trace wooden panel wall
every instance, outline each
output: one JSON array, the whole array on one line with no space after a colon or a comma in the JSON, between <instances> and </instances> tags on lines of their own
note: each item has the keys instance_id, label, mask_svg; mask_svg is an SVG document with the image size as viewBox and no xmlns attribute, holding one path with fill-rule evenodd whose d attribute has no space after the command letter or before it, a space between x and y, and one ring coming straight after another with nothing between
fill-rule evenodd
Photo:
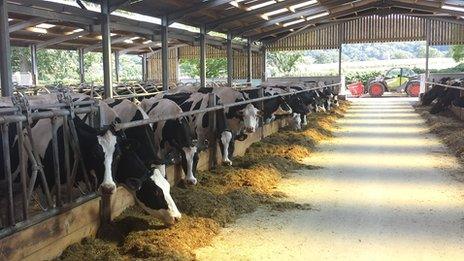
<instances>
[{"instance_id":1,"label":"wooden panel wall","mask_svg":"<svg viewBox=\"0 0 464 261\"><path fill-rule=\"evenodd\" d=\"M426 41L427 19L430 19L431 45L449 45L464 44L464 25L441 19L435 18L415 17L410 15L395 14L384 16L375 15L360 17L356 19L329 25L321 26L303 31L268 44L267 49L273 51L323 49L335 49L342 43L369 43L382 42L405 41Z\"/></svg>"},{"instance_id":2,"label":"wooden panel wall","mask_svg":"<svg viewBox=\"0 0 464 261\"><path fill-rule=\"evenodd\" d=\"M245 51L240 51L234 50L233 55L233 79L246 79L248 70L247 65L247 52ZM257 52L253 52L252 55L252 78L255 79L259 79L261 78L262 70L262 54Z\"/></svg>"},{"instance_id":3,"label":"wooden panel wall","mask_svg":"<svg viewBox=\"0 0 464 261\"><path fill-rule=\"evenodd\" d=\"M464 44L464 24L459 24L445 21L441 20L431 20L431 45L445 45L460 44Z\"/></svg>"},{"instance_id":4,"label":"wooden panel wall","mask_svg":"<svg viewBox=\"0 0 464 261\"><path fill-rule=\"evenodd\" d=\"M177 69L178 65L177 61L181 59L199 59L199 46L183 46L171 49L169 58L170 60L170 82L178 82L178 73ZM247 79L247 52L244 50L233 50L233 79ZM161 81L161 53L158 52L149 58L148 75L149 80ZM262 71L262 53L258 52L252 52L252 63L253 79L260 79ZM207 45L207 58L227 58L226 50Z\"/></svg>"},{"instance_id":5,"label":"wooden panel wall","mask_svg":"<svg viewBox=\"0 0 464 261\"><path fill-rule=\"evenodd\" d=\"M315 28L307 30L303 33L298 33L291 36L275 42L268 46L268 50L273 51L298 50L325 49L334 49L338 48L339 40L339 24L333 24L328 26L323 26L319 28Z\"/></svg>"},{"instance_id":6,"label":"wooden panel wall","mask_svg":"<svg viewBox=\"0 0 464 261\"><path fill-rule=\"evenodd\" d=\"M162 69L161 56L161 52L155 52L148 60L148 79L153 81L157 81L162 82ZM178 83L178 52L177 48L170 48L169 51L169 83Z\"/></svg>"}]
</instances>

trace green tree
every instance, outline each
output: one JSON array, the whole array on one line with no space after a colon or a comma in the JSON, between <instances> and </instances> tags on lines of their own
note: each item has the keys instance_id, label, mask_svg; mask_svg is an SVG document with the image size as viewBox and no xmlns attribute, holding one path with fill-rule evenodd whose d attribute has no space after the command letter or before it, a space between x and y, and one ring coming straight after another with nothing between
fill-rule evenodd
<instances>
[{"instance_id":1,"label":"green tree","mask_svg":"<svg viewBox=\"0 0 464 261\"><path fill-rule=\"evenodd\" d=\"M227 58L211 58L206 60L206 78L215 78L226 77L227 73ZM182 59L180 62L180 66L181 74L186 75L191 78L195 78L199 77L200 73L200 66L199 59Z\"/></svg>"},{"instance_id":2,"label":"green tree","mask_svg":"<svg viewBox=\"0 0 464 261\"><path fill-rule=\"evenodd\" d=\"M464 61L464 45L454 45L453 47L452 45L451 52L452 56L455 61L458 62Z\"/></svg>"},{"instance_id":3,"label":"green tree","mask_svg":"<svg viewBox=\"0 0 464 261\"><path fill-rule=\"evenodd\" d=\"M297 64L302 60L303 54L300 52L295 52L291 51L293 52L272 52L268 54L268 59L271 66L272 66L278 71L285 75L289 75L291 72L295 70Z\"/></svg>"}]
</instances>

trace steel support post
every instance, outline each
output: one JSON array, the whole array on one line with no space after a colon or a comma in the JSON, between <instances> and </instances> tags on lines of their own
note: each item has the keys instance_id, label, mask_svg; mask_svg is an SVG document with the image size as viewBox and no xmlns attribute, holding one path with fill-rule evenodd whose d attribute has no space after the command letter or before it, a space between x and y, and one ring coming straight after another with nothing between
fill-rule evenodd
<instances>
[{"instance_id":1,"label":"steel support post","mask_svg":"<svg viewBox=\"0 0 464 261\"><path fill-rule=\"evenodd\" d=\"M233 82L233 58L232 39L233 38L232 34L228 33L227 36L227 85L231 87Z\"/></svg>"},{"instance_id":2,"label":"steel support post","mask_svg":"<svg viewBox=\"0 0 464 261\"><path fill-rule=\"evenodd\" d=\"M120 55L118 51L116 51L114 52L115 60L115 80L118 84L120 81L119 75L120 67L120 62L119 64L120 59Z\"/></svg>"},{"instance_id":3,"label":"steel support post","mask_svg":"<svg viewBox=\"0 0 464 261\"><path fill-rule=\"evenodd\" d=\"M148 80L148 61L147 54L145 53L143 54L142 55L142 79L144 82Z\"/></svg>"},{"instance_id":4,"label":"steel support post","mask_svg":"<svg viewBox=\"0 0 464 261\"><path fill-rule=\"evenodd\" d=\"M203 24L201 27L200 25L200 86L202 87L206 87L206 28Z\"/></svg>"},{"instance_id":5,"label":"steel support post","mask_svg":"<svg viewBox=\"0 0 464 261\"><path fill-rule=\"evenodd\" d=\"M262 82L268 81L267 80L266 70L267 56L267 50L265 46L263 46L262 51L262 63L261 61L262 71L261 69L262 73L261 78Z\"/></svg>"},{"instance_id":6,"label":"steel support post","mask_svg":"<svg viewBox=\"0 0 464 261\"><path fill-rule=\"evenodd\" d=\"M32 78L32 82L34 86L37 86L38 84L38 73L37 54L37 48L35 44L34 44L30 46L31 56L31 64Z\"/></svg>"},{"instance_id":7,"label":"steel support post","mask_svg":"<svg viewBox=\"0 0 464 261\"><path fill-rule=\"evenodd\" d=\"M111 62L111 43L110 20L110 0L101 0L101 25L102 39L103 61L103 65L104 87L104 98L109 98L113 97L112 75Z\"/></svg>"},{"instance_id":8,"label":"steel support post","mask_svg":"<svg viewBox=\"0 0 464 261\"><path fill-rule=\"evenodd\" d=\"M9 32L9 26L7 5L8 5L6 0L0 0L0 68L1 86L1 90L2 96L11 96L13 92L12 77L11 58L11 54Z\"/></svg>"},{"instance_id":9,"label":"steel support post","mask_svg":"<svg viewBox=\"0 0 464 261\"><path fill-rule=\"evenodd\" d=\"M83 50L82 48L78 50L78 52L79 58L78 56L79 62L79 67L80 83L84 83L85 81L85 71L84 54L84 48Z\"/></svg>"},{"instance_id":10,"label":"steel support post","mask_svg":"<svg viewBox=\"0 0 464 261\"><path fill-rule=\"evenodd\" d=\"M168 18L166 15L162 17L161 22L161 32L162 56L162 82L163 90L168 90L169 86L169 47L168 29L169 23Z\"/></svg>"},{"instance_id":11,"label":"steel support post","mask_svg":"<svg viewBox=\"0 0 464 261\"><path fill-rule=\"evenodd\" d=\"M248 39L247 50L247 81L251 86L252 84L253 75L252 60L252 41L249 37Z\"/></svg>"}]
</instances>

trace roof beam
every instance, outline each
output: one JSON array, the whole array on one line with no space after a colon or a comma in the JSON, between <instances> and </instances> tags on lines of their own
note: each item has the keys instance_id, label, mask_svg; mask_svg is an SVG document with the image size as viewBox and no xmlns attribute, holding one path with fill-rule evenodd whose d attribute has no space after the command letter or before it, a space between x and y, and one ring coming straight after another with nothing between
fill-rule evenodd
<instances>
[{"instance_id":1,"label":"roof beam","mask_svg":"<svg viewBox=\"0 0 464 261\"><path fill-rule=\"evenodd\" d=\"M91 32L83 30L85 31L83 31L79 32L54 38L40 43L36 45L37 49L41 49L46 47L64 42L77 38L84 36L89 34Z\"/></svg>"},{"instance_id":2,"label":"roof beam","mask_svg":"<svg viewBox=\"0 0 464 261\"><path fill-rule=\"evenodd\" d=\"M118 9L130 3L130 0L113 0L110 8L110 12L116 11Z\"/></svg>"},{"instance_id":3,"label":"roof beam","mask_svg":"<svg viewBox=\"0 0 464 261\"><path fill-rule=\"evenodd\" d=\"M302 16L308 16L316 14L323 12L328 10L325 7L321 6L313 6L313 7L299 11L290 14L286 12L284 13L280 16L267 20L259 21L255 23L250 24L244 27L241 27L230 32L234 35L239 35L252 30L259 28L271 26L277 23L280 23L286 21L300 18Z\"/></svg>"},{"instance_id":4,"label":"roof beam","mask_svg":"<svg viewBox=\"0 0 464 261\"><path fill-rule=\"evenodd\" d=\"M134 36L124 36L116 38L111 38L111 44L115 44L123 42L133 37ZM96 44L88 46L89 47L84 48L84 53L90 52L96 49L101 48L102 45L101 42Z\"/></svg>"},{"instance_id":5,"label":"roof beam","mask_svg":"<svg viewBox=\"0 0 464 261\"><path fill-rule=\"evenodd\" d=\"M80 24L86 25L90 25L94 24L95 20L91 18L81 16L65 14L66 13L59 13L52 11L25 6L13 4L8 4L8 12L11 13L21 14L31 16L43 18L50 20L54 20L70 22Z\"/></svg>"},{"instance_id":6,"label":"roof beam","mask_svg":"<svg viewBox=\"0 0 464 261\"><path fill-rule=\"evenodd\" d=\"M98 12L87 10L82 9L78 7L60 3L50 1L38 0L12 0L13 3L18 4L25 7L31 7L35 8L38 7L41 9L47 10L58 13L65 14L71 14L74 16L84 17L92 19L99 19L100 15Z\"/></svg>"},{"instance_id":7,"label":"roof beam","mask_svg":"<svg viewBox=\"0 0 464 261\"><path fill-rule=\"evenodd\" d=\"M133 51L138 51L140 49L144 48L148 48L155 47L159 45L159 43L155 42L150 42L152 43L143 44L139 44L135 46L120 50L119 53L121 55L126 54Z\"/></svg>"},{"instance_id":8,"label":"roof beam","mask_svg":"<svg viewBox=\"0 0 464 261\"><path fill-rule=\"evenodd\" d=\"M280 2L249 11L245 12L235 15L227 16L216 20L207 24L206 25L208 29L213 29L223 24L253 16L257 15L276 10L282 8L288 7L295 4L301 3L306 1L308 0L288 0L286 1Z\"/></svg>"},{"instance_id":9,"label":"roof beam","mask_svg":"<svg viewBox=\"0 0 464 261\"><path fill-rule=\"evenodd\" d=\"M456 16L464 16L464 12L463 12L452 10L445 9L441 8L441 3L431 2L426 2L424 1L420 2L416 2L413 0L395 0L390 2L391 5L394 6L402 8L420 10L435 13L442 13L451 15Z\"/></svg>"},{"instance_id":10,"label":"roof beam","mask_svg":"<svg viewBox=\"0 0 464 261\"><path fill-rule=\"evenodd\" d=\"M9 26L9 33L11 33L24 29L28 27L34 26L48 21L48 19L42 18L38 17L40 18L35 18L28 20L22 21L15 24Z\"/></svg>"},{"instance_id":11,"label":"roof beam","mask_svg":"<svg viewBox=\"0 0 464 261\"><path fill-rule=\"evenodd\" d=\"M377 7L378 5L377 1L373 0L368 2L357 2L359 3L355 8L350 5L344 8L340 8L337 13L332 13L328 16L315 19L300 23L286 27L282 27L272 30L264 32L257 34L252 34L251 37L254 40L259 40L265 37L273 35L278 34L295 29L307 26L308 25L315 24L332 19L335 19L340 16L344 16L355 13L365 10ZM360 5L363 3L367 3L369 4Z\"/></svg>"},{"instance_id":12,"label":"roof beam","mask_svg":"<svg viewBox=\"0 0 464 261\"><path fill-rule=\"evenodd\" d=\"M81 0L76 0L76 2L80 7L82 9L87 10L86 6L83 4Z\"/></svg>"},{"instance_id":13,"label":"roof beam","mask_svg":"<svg viewBox=\"0 0 464 261\"><path fill-rule=\"evenodd\" d=\"M212 8L225 4L227 4L232 1L230 0L209 0L211 1L206 1L199 3L197 3L189 7L184 8L178 11L173 12L169 14L168 15L168 19L169 23L172 23L179 19L184 17L185 16L199 11L203 9Z\"/></svg>"}]
</instances>

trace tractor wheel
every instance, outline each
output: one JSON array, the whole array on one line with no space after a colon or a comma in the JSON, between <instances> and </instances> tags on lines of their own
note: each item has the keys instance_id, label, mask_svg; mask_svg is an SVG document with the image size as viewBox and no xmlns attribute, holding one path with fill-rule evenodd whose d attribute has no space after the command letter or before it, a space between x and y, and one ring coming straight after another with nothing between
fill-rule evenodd
<instances>
[{"instance_id":1,"label":"tractor wheel","mask_svg":"<svg viewBox=\"0 0 464 261\"><path fill-rule=\"evenodd\" d=\"M420 83L418 82L411 82L407 87L406 91L408 95L408 96L413 97L418 97L420 93Z\"/></svg>"},{"instance_id":2,"label":"tractor wheel","mask_svg":"<svg viewBox=\"0 0 464 261\"><path fill-rule=\"evenodd\" d=\"M369 95L372 97L381 97L383 94L385 90L384 86L380 83L373 83L369 85Z\"/></svg>"}]
</instances>

